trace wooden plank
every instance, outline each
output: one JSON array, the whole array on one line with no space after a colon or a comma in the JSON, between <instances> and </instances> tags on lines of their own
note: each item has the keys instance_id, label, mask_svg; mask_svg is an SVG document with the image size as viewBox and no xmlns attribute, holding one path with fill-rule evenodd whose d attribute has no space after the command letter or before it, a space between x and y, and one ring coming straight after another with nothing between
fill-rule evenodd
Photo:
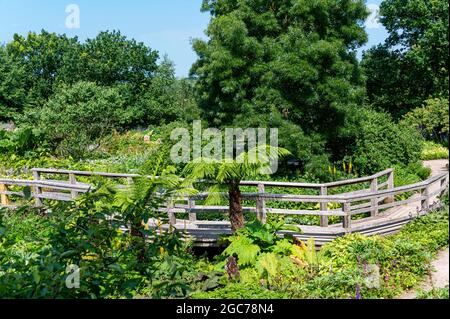
<instances>
[{"instance_id":1,"label":"wooden plank","mask_svg":"<svg viewBox=\"0 0 450 319\"><path fill-rule=\"evenodd\" d=\"M262 183L266 187L275 187L298 188L304 188L319 189L324 186L328 188L346 185L351 185L363 182L370 181L374 177L379 177L387 174L393 170L389 169L368 177L363 177L328 183L323 184L291 182L262 181L242 181L239 185L246 186L257 186ZM137 174L116 173L104 172L96 172L72 170L37 168L33 168L32 171L45 174L62 174L67 175L72 174L82 176L99 176L111 178L126 178L141 177L141 175ZM148 178L155 178L151 176L145 176Z\"/></svg>"},{"instance_id":2,"label":"wooden plank","mask_svg":"<svg viewBox=\"0 0 450 319\"><path fill-rule=\"evenodd\" d=\"M447 189L447 186L443 186L445 187L440 187L440 188L434 191L429 193L429 197L431 198L436 196L441 195L441 193Z\"/></svg>"},{"instance_id":3,"label":"wooden plank","mask_svg":"<svg viewBox=\"0 0 450 319\"><path fill-rule=\"evenodd\" d=\"M413 196L405 200L400 201L396 201L392 203L384 204L379 205L378 208L379 210L386 209L390 208L404 205L420 201L421 199L421 197ZM370 210L366 208L367 209L361 208L363 209L357 209L351 212L352 215L358 215L356 214L366 213L370 211Z\"/></svg>"},{"instance_id":4,"label":"wooden plank","mask_svg":"<svg viewBox=\"0 0 450 319\"><path fill-rule=\"evenodd\" d=\"M196 212L192 211L193 208L195 208L195 200L193 198L189 198L188 201L189 220L189 221L194 222L197 220L197 216Z\"/></svg>"},{"instance_id":5,"label":"wooden plank","mask_svg":"<svg viewBox=\"0 0 450 319\"><path fill-rule=\"evenodd\" d=\"M11 195L23 197L24 196L23 192L6 191L5 191L0 191L0 195ZM0 184L0 188L1 190L1 186Z\"/></svg>"},{"instance_id":6,"label":"wooden plank","mask_svg":"<svg viewBox=\"0 0 450 319\"><path fill-rule=\"evenodd\" d=\"M176 222L176 218L174 212L173 213L174 204L172 200L169 200L167 203L167 212L169 219L169 221L171 225L175 225L177 221Z\"/></svg>"},{"instance_id":7,"label":"wooden plank","mask_svg":"<svg viewBox=\"0 0 450 319\"><path fill-rule=\"evenodd\" d=\"M10 203L9 199L6 193L8 192L8 188L7 185L0 183L0 204L3 206L8 206Z\"/></svg>"},{"instance_id":8,"label":"wooden plank","mask_svg":"<svg viewBox=\"0 0 450 319\"><path fill-rule=\"evenodd\" d=\"M343 226L346 230L350 230L351 226L351 215L350 213L351 209L351 205L349 202L345 202L343 206L343 210L346 215L346 216L343 217Z\"/></svg>"},{"instance_id":9,"label":"wooden plank","mask_svg":"<svg viewBox=\"0 0 450 319\"><path fill-rule=\"evenodd\" d=\"M367 212L370 211L371 203L371 201L369 201L367 202L355 205L352 204L351 208L353 213L354 209L355 210L363 208L370 208L367 211ZM383 203L386 197L383 197L378 199L378 204Z\"/></svg>"},{"instance_id":10,"label":"wooden plank","mask_svg":"<svg viewBox=\"0 0 450 319\"><path fill-rule=\"evenodd\" d=\"M71 194L57 193L48 192L44 192L40 194L34 194L34 197L40 200L43 199L47 199L59 201L73 201L73 199L71 196Z\"/></svg>"},{"instance_id":11,"label":"wooden plank","mask_svg":"<svg viewBox=\"0 0 450 319\"><path fill-rule=\"evenodd\" d=\"M428 210L428 209L430 205L430 198L429 193L430 189L429 186L428 186L423 189L422 188L421 196L422 194L421 203L421 208L424 210Z\"/></svg>"},{"instance_id":12,"label":"wooden plank","mask_svg":"<svg viewBox=\"0 0 450 319\"><path fill-rule=\"evenodd\" d=\"M302 215L323 216L339 216L341 217L346 216L348 215L340 210L328 210L324 211L310 210L296 210L284 209L266 208L267 213L271 214L292 215Z\"/></svg>"},{"instance_id":13,"label":"wooden plank","mask_svg":"<svg viewBox=\"0 0 450 319\"><path fill-rule=\"evenodd\" d=\"M365 182L369 182L373 180L374 178L378 178L382 176L386 175L391 172L392 172L392 169L388 169L371 176L363 177L352 179L327 183L324 185L328 187L328 188L342 186L347 185L351 185Z\"/></svg>"},{"instance_id":14,"label":"wooden plank","mask_svg":"<svg viewBox=\"0 0 450 319\"><path fill-rule=\"evenodd\" d=\"M76 178L75 174L71 173L69 175L69 180L70 184L75 185L77 184ZM72 199L76 199L78 196L78 192L76 190L72 190L71 193Z\"/></svg>"},{"instance_id":15,"label":"wooden plank","mask_svg":"<svg viewBox=\"0 0 450 319\"><path fill-rule=\"evenodd\" d=\"M265 197L261 196L257 199L256 206L256 210L257 218L261 223L265 224L267 220L265 199L263 198ZM261 183L261 184L258 185L258 192L260 195L264 195L265 191L265 185Z\"/></svg>"},{"instance_id":16,"label":"wooden plank","mask_svg":"<svg viewBox=\"0 0 450 319\"><path fill-rule=\"evenodd\" d=\"M34 168L30 171L45 174L57 174L66 175L73 174L79 176L97 176L115 178L140 177L142 175L136 174L114 173L105 172L101 172L81 171L75 170L53 169Z\"/></svg>"},{"instance_id":17,"label":"wooden plank","mask_svg":"<svg viewBox=\"0 0 450 319\"><path fill-rule=\"evenodd\" d=\"M193 207L189 208L189 205L177 204L173 208L181 209L183 213L189 212L190 211L193 213L202 213L200 212L209 213L218 213L216 212L227 214L229 210L229 206L213 206L197 205ZM243 212L250 213L256 213L256 208L254 207L243 207Z\"/></svg>"},{"instance_id":18,"label":"wooden plank","mask_svg":"<svg viewBox=\"0 0 450 319\"><path fill-rule=\"evenodd\" d=\"M34 192L34 198L35 206L38 207L42 207L43 205L43 204L40 197L38 196L42 194L42 190L40 186L39 185L35 185L33 188ZM36 183L40 182L41 178L41 176L39 172L33 171L32 172L35 184ZM27 186L26 184L25 186Z\"/></svg>"},{"instance_id":19,"label":"wooden plank","mask_svg":"<svg viewBox=\"0 0 450 319\"><path fill-rule=\"evenodd\" d=\"M320 226L323 227L328 227L329 221L328 222L328 217L325 215L321 215L320 220ZM328 211L328 202L320 202L320 211ZM320 190L320 196L326 196L327 194L328 189L326 186L322 186Z\"/></svg>"},{"instance_id":20,"label":"wooden plank","mask_svg":"<svg viewBox=\"0 0 450 319\"><path fill-rule=\"evenodd\" d=\"M393 170L388 174L387 185L387 189L390 190L394 189L395 185L394 184L394 172ZM387 196L384 202L386 204L393 203L395 200L395 196Z\"/></svg>"},{"instance_id":21,"label":"wooden plank","mask_svg":"<svg viewBox=\"0 0 450 319\"><path fill-rule=\"evenodd\" d=\"M282 182L262 181L243 181L239 184L242 186L256 186L256 187L262 184L266 187L271 187L290 188L304 188L317 189L323 186L324 184L307 183L293 182Z\"/></svg>"},{"instance_id":22,"label":"wooden plank","mask_svg":"<svg viewBox=\"0 0 450 319\"><path fill-rule=\"evenodd\" d=\"M264 195L260 195L253 193L243 193L242 196L243 199L252 200L257 200L258 196L262 196L267 201L281 201L302 202L323 203L323 202L327 203L329 202L342 203L346 202L347 197L340 195L329 195L325 196L317 195L304 195L282 194L277 194L265 193Z\"/></svg>"},{"instance_id":23,"label":"wooden plank","mask_svg":"<svg viewBox=\"0 0 450 319\"><path fill-rule=\"evenodd\" d=\"M389 186L389 183L387 182L382 183L378 184L378 189L381 189Z\"/></svg>"},{"instance_id":24,"label":"wooden plank","mask_svg":"<svg viewBox=\"0 0 450 319\"><path fill-rule=\"evenodd\" d=\"M378 198L376 197L372 198L371 199L371 207L370 211L371 213L371 217L373 217L377 216L379 211L378 208ZM376 193L378 192L378 179L376 176L371 182L371 192Z\"/></svg>"},{"instance_id":25,"label":"wooden plank","mask_svg":"<svg viewBox=\"0 0 450 319\"><path fill-rule=\"evenodd\" d=\"M76 190L81 192L85 192L89 191L92 186L87 184L79 184L73 185L67 182L62 181L62 182L49 181L45 180L26 180L16 179L18 180L10 179L0 179L0 183L8 185L23 186L35 187L46 188L51 188L70 191L72 190Z\"/></svg>"}]
</instances>

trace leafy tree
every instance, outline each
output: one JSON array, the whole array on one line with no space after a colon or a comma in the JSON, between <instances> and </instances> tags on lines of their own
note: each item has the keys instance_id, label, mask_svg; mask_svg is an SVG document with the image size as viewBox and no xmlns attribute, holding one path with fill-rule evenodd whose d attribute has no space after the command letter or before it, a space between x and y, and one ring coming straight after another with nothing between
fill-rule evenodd
<instances>
[{"instance_id":1,"label":"leafy tree","mask_svg":"<svg viewBox=\"0 0 450 319\"><path fill-rule=\"evenodd\" d=\"M141 91L150 85L153 75L157 68L158 53L146 46L142 42L138 42L133 39L128 39L118 31L105 31L99 33L95 38L89 39L74 50L68 52L64 57L65 65L61 68L58 80L67 84L82 81L94 82L100 85L107 86L114 86L118 84L129 84L131 89L136 93Z\"/></svg>"},{"instance_id":2,"label":"leafy tree","mask_svg":"<svg viewBox=\"0 0 450 319\"><path fill-rule=\"evenodd\" d=\"M243 127L253 124L272 127L274 117L298 126L292 133L302 132L308 137L319 133L326 149L321 148L320 153L330 151L334 154L347 144L350 137L343 131L350 113L354 113L363 102L364 93L363 82L354 51L368 39L362 24L368 13L363 1L340 0L336 1L319 1L289 0L264 1L204 0L202 9L211 13L212 19L206 33L209 37L209 41L195 40L193 46L199 58L190 72L197 78L198 101L204 117L211 124L221 126L233 124Z\"/></svg>"},{"instance_id":3,"label":"leafy tree","mask_svg":"<svg viewBox=\"0 0 450 319\"><path fill-rule=\"evenodd\" d=\"M438 97L448 98L448 67L449 42L448 19L449 9L447 0L384 0L380 8L380 20L390 34L384 44L372 48L364 54L363 64L367 77L367 92L369 101L376 107L390 112L398 120L411 109L421 106L426 99Z\"/></svg>"},{"instance_id":4,"label":"leafy tree","mask_svg":"<svg viewBox=\"0 0 450 319\"><path fill-rule=\"evenodd\" d=\"M239 184L243 179L269 172L272 161L276 160L280 157L284 157L290 154L286 149L269 146L260 146L245 152L241 152L240 154L236 154L236 158L226 158L221 161L215 159L202 157L194 160L184 167L183 174L187 175L189 180L210 180L215 183L209 190L209 201L214 202L220 200L220 191L226 189L228 193L229 209L229 214L232 232L244 227L244 217L242 207L242 196ZM252 154L257 156L252 158Z\"/></svg>"},{"instance_id":5,"label":"leafy tree","mask_svg":"<svg viewBox=\"0 0 450 319\"><path fill-rule=\"evenodd\" d=\"M139 118L147 125L160 125L169 123L178 120L188 122L199 119L200 115L194 98L193 85L187 80L176 80L174 64L165 56L155 72L151 83L147 89L139 97L133 109L134 114L139 114Z\"/></svg>"},{"instance_id":6,"label":"leafy tree","mask_svg":"<svg viewBox=\"0 0 450 319\"><path fill-rule=\"evenodd\" d=\"M6 51L14 69L11 74L18 75L13 77L14 85L17 89L21 89L27 91L27 100L22 102L26 102L27 105L38 108L45 103L54 91L54 86L59 70L63 66L65 58L65 54L74 48L79 45L77 38L69 38L64 35L59 35L42 30L40 34L32 32L28 33L26 37L15 34L13 40L7 44Z\"/></svg>"},{"instance_id":7,"label":"leafy tree","mask_svg":"<svg viewBox=\"0 0 450 319\"><path fill-rule=\"evenodd\" d=\"M23 85L26 78L26 73L24 67L18 63L11 60L3 46L0 46L0 121L12 119L15 114L21 110L26 100L26 91Z\"/></svg>"},{"instance_id":8,"label":"leafy tree","mask_svg":"<svg viewBox=\"0 0 450 319\"><path fill-rule=\"evenodd\" d=\"M449 134L449 103L448 99L435 98L426 100L423 106L414 109L405 115L402 121L406 124L417 128L424 138L441 142L446 141L448 142Z\"/></svg>"},{"instance_id":9,"label":"leafy tree","mask_svg":"<svg viewBox=\"0 0 450 319\"><path fill-rule=\"evenodd\" d=\"M157 63L158 53L140 42L127 38L117 31L100 32L96 37L81 44L76 37L72 38L43 31L39 34L31 32L25 37L16 34L13 41L0 49L0 102L1 118L9 119L18 113L22 113L24 109L39 109L54 95L58 87L73 85L79 81L92 82L100 86L116 88L124 101L121 122L121 127L133 127L172 121L187 116L188 112L185 108L191 107L195 109L192 90L189 85L176 79L173 64L165 58L159 66ZM196 115L195 111L188 115Z\"/></svg>"},{"instance_id":10,"label":"leafy tree","mask_svg":"<svg viewBox=\"0 0 450 319\"><path fill-rule=\"evenodd\" d=\"M392 119L389 114L368 110L364 112L364 119L361 123L358 135L353 145L354 149L352 161L354 165L354 169L362 175L369 175L394 166L395 165L404 165L417 162L420 158L422 143L422 139L414 127L402 124L396 124Z\"/></svg>"},{"instance_id":11,"label":"leafy tree","mask_svg":"<svg viewBox=\"0 0 450 319\"><path fill-rule=\"evenodd\" d=\"M58 80L64 84L71 84L81 81L93 82L101 86L114 87L119 87L122 96L125 100L124 125L129 126L135 126L147 123L149 110L138 107L147 105L136 103L151 87L155 74L158 70L157 60L159 54L144 44L124 36L118 31L105 31L98 34L95 38L89 39L84 43L66 54L64 66L60 69Z\"/></svg>"},{"instance_id":12,"label":"leafy tree","mask_svg":"<svg viewBox=\"0 0 450 319\"><path fill-rule=\"evenodd\" d=\"M24 117L24 121L30 126L35 128L36 132L42 136L55 150L55 152L61 155L68 155L79 158L85 154L89 149L92 150L96 148L100 139L119 127L124 102L117 89L100 87L93 83L89 82L79 82L71 86L64 86L58 89L58 91L40 111L30 110Z\"/></svg>"}]
</instances>

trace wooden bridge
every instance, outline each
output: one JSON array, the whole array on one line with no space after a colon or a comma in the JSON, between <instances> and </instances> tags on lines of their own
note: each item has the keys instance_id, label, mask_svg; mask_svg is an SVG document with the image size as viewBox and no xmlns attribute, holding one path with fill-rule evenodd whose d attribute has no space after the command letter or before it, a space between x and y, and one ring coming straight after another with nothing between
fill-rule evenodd
<instances>
[{"instance_id":1,"label":"wooden bridge","mask_svg":"<svg viewBox=\"0 0 450 319\"><path fill-rule=\"evenodd\" d=\"M389 169L370 176L322 184L263 181L242 181L241 186L255 191L242 194L244 202L256 203L252 206L243 208L245 213L255 214L260 221L265 222L270 215L301 216L317 216L318 221L316 225L297 225L302 229L302 234L286 231L280 235L290 233L300 239L315 238L316 245L320 246L339 236L356 232L368 235L385 235L394 233L411 220L441 205L438 197L446 190L449 182L448 161L431 161L424 164L432 167L432 175L426 181L399 187L394 187L394 170ZM0 207L16 208L18 204L16 200L24 197L26 193L33 199L35 206L44 206L47 200L73 201L81 194L89 191L93 186L85 180L96 176L116 180L119 188L123 188L141 175L34 168L32 180L0 179ZM196 200L205 200L207 193L168 202L166 207L161 207L161 211L166 212L173 227L191 237L197 246L214 246L219 236L231 233L230 224L227 220L201 220L197 218L199 214L220 213L225 217L228 210L228 206L208 206L196 204ZM314 209L284 209L270 207L277 202L289 202L298 207L303 203L318 204ZM273 192L272 190L301 189L314 194L310 195L297 195ZM351 185L358 185L358 191L345 191ZM149 227L156 227L156 220L149 220ZM65 176L65 180L55 179L57 175L59 179ZM187 218L176 218L183 214Z\"/></svg>"}]
</instances>

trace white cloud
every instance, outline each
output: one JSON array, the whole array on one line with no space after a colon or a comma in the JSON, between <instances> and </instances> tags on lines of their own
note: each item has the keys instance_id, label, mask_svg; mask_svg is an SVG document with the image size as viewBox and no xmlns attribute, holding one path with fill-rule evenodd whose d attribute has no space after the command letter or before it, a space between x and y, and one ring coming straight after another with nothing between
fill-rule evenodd
<instances>
[{"instance_id":1,"label":"white cloud","mask_svg":"<svg viewBox=\"0 0 450 319\"><path fill-rule=\"evenodd\" d=\"M368 4L367 6L370 12L370 14L368 18L366 20L365 24L368 29L377 29L381 27L382 26L379 22L379 11L380 9L378 5L376 4Z\"/></svg>"}]
</instances>

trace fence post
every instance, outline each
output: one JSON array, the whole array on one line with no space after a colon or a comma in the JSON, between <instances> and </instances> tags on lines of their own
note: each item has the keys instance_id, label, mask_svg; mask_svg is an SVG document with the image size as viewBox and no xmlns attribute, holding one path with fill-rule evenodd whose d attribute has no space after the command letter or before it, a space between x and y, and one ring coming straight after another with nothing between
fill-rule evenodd
<instances>
[{"instance_id":1,"label":"fence post","mask_svg":"<svg viewBox=\"0 0 450 319\"><path fill-rule=\"evenodd\" d=\"M441 195L445 194L446 190L446 186L448 182L447 181L447 175L443 177L440 182L440 188L442 189L439 195L439 196L443 196Z\"/></svg>"},{"instance_id":2,"label":"fence post","mask_svg":"<svg viewBox=\"0 0 450 319\"><path fill-rule=\"evenodd\" d=\"M350 215L351 209L351 205L349 202L345 202L343 205L343 211L346 215L343 218L343 228L345 228L347 232L351 232L351 213Z\"/></svg>"},{"instance_id":3,"label":"fence post","mask_svg":"<svg viewBox=\"0 0 450 319\"><path fill-rule=\"evenodd\" d=\"M259 195L256 201L256 212L257 218L261 223L265 224L267 220L266 210L265 203L265 199L260 195L265 194L265 185L261 183L259 184L258 185L258 193Z\"/></svg>"},{"instance_id":4,"label":"fence post","mask_svg":"<svg viewBox=\"0 0 450 319\"><path fill-rule=\"evenodd\" d=\"M320 226L323 227L328 227L328 216L320 216ZM320 202L320 210L323 211L327 211L328 209L328 202ZM327 187L325 186L321 186L320 193L321 196L326 196L327 194Z\"/></svg>"},{"instance_id":5,"label":"fence post","mask_svg":"<svg viewBox=\"0 0 450 319\"><path fill-rule=\"evenodd\" d=\"M129 176L125 179L127 179L127 183L129 186L133 185L134 182L132 177Z\"/></svg>"},{"instance_id":6,"label":"fence post","mask_svg":"<svg viewBox=\"0 0 450 319\"><path fill-rule=\"evenodd\" d=\"M421 190L421 197L422 195L421 203L421 207L422 211L428 211L430 205L429 200L430 200L429 195L429 185L426 186L426 187Z\"/></svg>"},{"instance_id":7,"label":"fence post","mask_svg":"<svg viewBox=\"0 0 450 319\"><path fill-rule=\"evenodd\" d=\"M172 226L176 224L176 217L173 211L174 205L173 201L171 200L170 199L167 203L167 211L169 219L169 222Z\"/></svg>"},{"instance_id":8,"label":"fence post","mask_svg":"<svg viewBox=\"0 0 450 319\"><path fill-rule=\"evenodd\" d=\"M371 199L371 217L377 216L378 214L378 197L376 197ZM371 192L378 192L378 178L373 178L371 182L371 189L370 187Z\"/></svg>"},{"instance_id":9,"label":"fence post","mask_svg":"<svg viewBox=\"0 0 450 319\"><path fill-rule=\"evenodd\" d=\"M190 212L191 209L195 207L195 200L191 197L188 198L189 217L189 221L192 222L196 222L197 220L197 214L194 212Z\"/></svg>"},{"instance_id":10,"label":"fence post","mask_svg":"<svg viewBox=\"0 0 450 319\"><path fill-rule=\"evenodd\" d=\"M387 188L388 190L392 190L394 187L394 171L392 170L389 174L388 172L388 177L387 181L388 185ZM395 197L393 196L388 196L384 201L385 204L393 203L395 201Z\"/></svg>"},{"instance_id":11,"label":"fence post","mask_svg":"<svg viewBox=\"0 0 450 319\"><path fill-rule=\"evenodd\" d=\"M41 198L37 197L41 194L42 194L42 190L41 187L36 185L34 188L34 192L35 204L36 207L42 207L43 205ZM40 173L39 172L34 170L33 173L33 179L36 181L40 181L41 179Z\"/></svg>"},{"instance_id":12,"label":"fence post","mask_svg":"<svg viewBox=\"0 0 450 319\"><path fill-rule=\"evenodd\" d=\"M75 174L71 173L69 175L69 180L70 184L76 185L77 181L76 183L76 178ZM72 189L71 194L72 199L76 199L78 196L78 192L73 190Z\"/></svg>"},{"instance_id":13,"label":"fence post","mask_svg":"<svg viewBox=\"0 0 450 319\"><path fill-rule=\"evenodd\" d=\"M1 194L0 197L0 204L4 206L10 205L9 204L9 199L7 194ZM3 184L0 184L0 192L7 192L8 190L8 189L7 185Z\"/></svg>"}]
</instances>

